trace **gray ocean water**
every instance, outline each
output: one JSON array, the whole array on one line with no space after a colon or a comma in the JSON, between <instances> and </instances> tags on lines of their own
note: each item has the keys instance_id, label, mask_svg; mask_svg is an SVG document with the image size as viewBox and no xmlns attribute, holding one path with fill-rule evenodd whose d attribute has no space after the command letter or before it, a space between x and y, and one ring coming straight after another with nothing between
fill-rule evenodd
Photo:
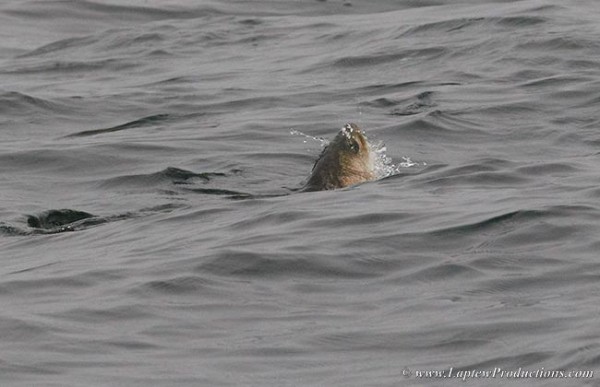
<instances>
[{"instance_id":1,"label":"gray ocean water","mask_svg":"<svg viewBox=\"0 0 600 387\"><path fill-rule=\"evenodd\" d=\"M289 0L271 1L13 0L0 3L0 385L7 386L600 386L600 177L600 2L593 0L456 1L452 0ZM331 138L347 121L359 124L373 142L383 142L390 172L386 178L342 190L304 193L295 191L305 182L326 138ZM421 371L443 371L445 378L424 377ZM550 377L545 371L564 371L564 377Z\"/></svg>"}]
</instances>

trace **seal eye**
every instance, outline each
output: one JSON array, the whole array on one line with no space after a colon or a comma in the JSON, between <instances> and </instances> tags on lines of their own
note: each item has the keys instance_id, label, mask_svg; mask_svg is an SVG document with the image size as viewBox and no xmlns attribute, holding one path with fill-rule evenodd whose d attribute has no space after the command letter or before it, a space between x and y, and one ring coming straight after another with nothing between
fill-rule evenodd
<instances>
[{"instance_id":1,"label":"seal eye","mask_svg":"<svg viewBox=\"0 0 600 387\"><path fill-rule=\"evenodd\" d=\"M360 149L360 147L357 141L355 140L351 140L350 144L350 148L353 152L358 153Z\"/></svg>"}]
</instances>

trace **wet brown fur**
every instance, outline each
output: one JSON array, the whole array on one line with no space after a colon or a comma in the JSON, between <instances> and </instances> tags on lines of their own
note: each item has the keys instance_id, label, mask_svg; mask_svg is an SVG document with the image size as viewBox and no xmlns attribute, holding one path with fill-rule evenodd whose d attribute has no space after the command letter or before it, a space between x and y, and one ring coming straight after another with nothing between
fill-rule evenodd
<instances>
[{"instance_id":1,"label":"wet brown fur","mask_svg":"<svg viewBox=\"0 0 600 387\"><path fill-rule=\"evenodd\" d=\"M325 148L315 163L309 179L303 190L309 191L328 190L346 187L375 179L369 147L367 141L362 131L356 124L351 123L346 125Z\"/></svg>"}]
</instances>

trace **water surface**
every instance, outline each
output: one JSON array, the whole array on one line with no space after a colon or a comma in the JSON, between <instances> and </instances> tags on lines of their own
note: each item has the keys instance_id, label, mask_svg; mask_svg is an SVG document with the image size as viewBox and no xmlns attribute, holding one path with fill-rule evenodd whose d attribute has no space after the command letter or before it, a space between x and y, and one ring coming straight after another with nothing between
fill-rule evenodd
<instances>
[{"instance_id":1,"label":"water surface","mask_svg":"<svg viewBox=\"0 0 600 387\"><path fill-rule=\"evenodd\" d=\"M596 1L525 0L521 1L255 1L51 1L5 1L0 7L0 300L0 379L3 385L238 386L386 386L459 385L462 380L419 380L418 370L596 370L600 364L597 300L600 295L598 145L600 72L599 7ZM298 193L322 147L317 138L331 138L346 122L357 122L373 142L384 141L395 175L338 191ZM571 386L598 385L594 379L488 379L470 380L477 385Z\"/></svg>"}]
</instances>

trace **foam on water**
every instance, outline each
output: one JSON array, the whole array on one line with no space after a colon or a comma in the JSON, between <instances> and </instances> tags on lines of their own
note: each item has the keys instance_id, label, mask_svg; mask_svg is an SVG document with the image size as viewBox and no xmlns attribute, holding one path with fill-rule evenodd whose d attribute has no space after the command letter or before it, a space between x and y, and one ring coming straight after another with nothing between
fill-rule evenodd
<instances>
[{"instance_id":1,"label":"foam on water","mask_svg":"<svg viewBox=\"0 0 600 387\"><path fill-rule=\"evenodd\" d=\"M374 171L378 179L384 178L390 176L400 173L402 168L410 168L419 165L418 163L414 162L407 156L402 157L402 162L395 164L392 159L386 154L387 148L383 141L373 142L369 141L370 152L374 157Z\"/></svg>"}]
</instances>

